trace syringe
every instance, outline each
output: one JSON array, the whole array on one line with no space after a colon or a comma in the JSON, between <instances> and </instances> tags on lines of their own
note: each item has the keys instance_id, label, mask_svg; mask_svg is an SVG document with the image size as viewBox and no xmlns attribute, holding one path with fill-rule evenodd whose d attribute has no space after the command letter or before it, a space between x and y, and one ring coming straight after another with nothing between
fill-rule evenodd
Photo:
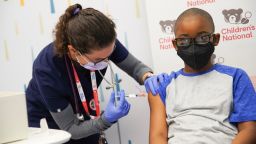
<instances>
[{"instance_id":1,"label":"syringe","mask_svg":"<svg viewBox=\"0 0 256 144\"><path fill-rule=\"evenodd\" d=\"M131 98L142 97L146 97L144 95L132 94L128 94L124 96L127 98ZM120 96L117 96L117 98L120 98Z\"/></svg>"}]
</instances>

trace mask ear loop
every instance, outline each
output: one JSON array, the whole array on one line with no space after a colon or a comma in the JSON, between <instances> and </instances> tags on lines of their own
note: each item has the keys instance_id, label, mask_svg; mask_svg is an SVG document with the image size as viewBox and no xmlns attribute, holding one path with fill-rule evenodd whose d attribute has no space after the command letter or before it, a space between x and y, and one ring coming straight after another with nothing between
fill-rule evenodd
<instances>
[{"instance_id":1,"label":"mask ear loop","mask_svg":"<svg viewBox=\"0 0 256 144\"><path fill-rule=\"evenodd\" d=\"M76 55L76 61L81 65L79 60Z\"/></svg>"},{"instance_id":2,"label":"mask ear loop","mask_svg":"<svg viewBox=\"0 0 256 144\"><path fill-rule=\"evenodd\" d=\"M79 54L83 59L84 60L88 63L90 63L90 61L89 61L83 57L83 55L79 52L78 51ZM80 63L77 57L76 57L79 63ZM93 63L95 65L92 61L91 63Z\"/></svg>"},{"instance_id":3,"label":"mask ear loop","mask_svg":"<svg viewBox=\"0 0 256 144\"><path fill-rule=\"evenodd\" d=\"M78 62L81 67L82 65L79 60L77 56L76 57L77 64ZM84 60L85 60L85 59L84 58ZM87 62L87 61L86 60L86 62Z\"/></svg>"}]
</instances>

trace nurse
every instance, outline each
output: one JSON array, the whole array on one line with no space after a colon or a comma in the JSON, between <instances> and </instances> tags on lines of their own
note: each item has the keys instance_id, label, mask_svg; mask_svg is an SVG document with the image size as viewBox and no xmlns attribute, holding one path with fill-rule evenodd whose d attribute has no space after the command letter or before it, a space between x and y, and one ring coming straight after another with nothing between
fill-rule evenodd
<instances>
[{"instance_id":1,"label":"nurse","mask_svg":"<svg viewBox=\"0 0 256 144\"><path fill-rule=\"evenodd\" d=\"M61 129L71 133L72 137L69 143L83 143L98 144L99 140L105 141L101 136L102 132L108 128L119 119L127 115L131 105L126 101L124 91L122 91L117 95L121 98L119 104L115 105L115 93L111 94L107 107L103 113L101 112L98 100L97 87L101 82L108 66L110 60L141 84L143 84L145 79L152 74L152 70L137 59L125 49L125 48L116 38L115 26L114 22L98 11L92 8L82 9L81 4L76 4L67 8L65 12L59 19L54 32L55 36L55 40L44 48L38 55L33 64L32 78L26 91L26 96L28 113L29 127L39 127L40 119L46 118L49 128L57 129Z\"/></svg>"}]
</instances>

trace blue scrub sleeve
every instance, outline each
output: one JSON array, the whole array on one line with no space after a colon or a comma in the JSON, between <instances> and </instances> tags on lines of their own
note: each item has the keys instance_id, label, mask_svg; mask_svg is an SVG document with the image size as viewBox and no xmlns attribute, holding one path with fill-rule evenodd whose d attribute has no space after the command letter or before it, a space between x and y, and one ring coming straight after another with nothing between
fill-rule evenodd
<instances>
[{"instance_id":1,"label":"blue scrub sleeve","mask_svg":"<svg viewBox=\"0 0 256 144\"><path fill-rule=\"evenodd\" d=\"M113 52L110 57L110 60L114 62L115 63L119 63L123 61L128 55L129 53L126 48L122 45L118 39L116 39L115 46L115 48Z\"/></svg>"},{"instance_id":2,"label":"blue scrub sleeve","mask_svg":"<svg viewBox=\"0 0 256 144\"><path fill-rule=\"evenodd\" d=\"M53 75L56 73L51 70L46 68L45 69L37 68L34 70L34 74L33 77L35 77L38 89L39 89L40 94L42 102L46 105L47 109L52 112L57 112L57 111L65 109L68 105L69 103L67 100L59 90L54 87L59 84L57 83L61 81L57 79L59 78L57 75Z\"/></svg>"}]
</instances>

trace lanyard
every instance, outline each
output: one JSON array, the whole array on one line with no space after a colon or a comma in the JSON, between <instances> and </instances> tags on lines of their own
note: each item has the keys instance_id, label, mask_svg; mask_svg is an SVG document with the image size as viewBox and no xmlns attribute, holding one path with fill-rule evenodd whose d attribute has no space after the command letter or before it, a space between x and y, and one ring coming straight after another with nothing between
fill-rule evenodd
<instances>
[{"instance_id":1,"label":"lanyard","mask_svg":"<svg viewBox=\"0 0 256 144\"><path fill-rule=\"evenodd\" d=\"M82 103L83 107L87 114L88 113L90 115L88 107L85 96L80 80L74 66L72 62L71 62L74 75L76 83L76 84L78 91L80 99ZM100 114L100 110L98 98L97 86L96 77L95 71L90 71L91 78L91 82L93 91L94 104L96 109L96 116L97 118ZM93 118L93 116L90 117Z\"/></svg>"}]
</instances>

